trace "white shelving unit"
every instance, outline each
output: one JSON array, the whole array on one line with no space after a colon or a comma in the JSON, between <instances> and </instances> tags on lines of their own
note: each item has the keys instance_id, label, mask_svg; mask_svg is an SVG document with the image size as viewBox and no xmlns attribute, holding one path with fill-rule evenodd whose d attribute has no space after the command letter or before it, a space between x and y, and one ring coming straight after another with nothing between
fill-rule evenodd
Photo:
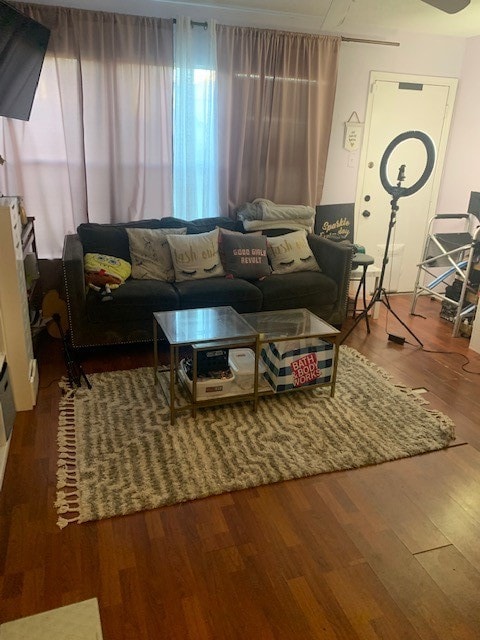
<instances>
[{"instance_id":1,"label":"white shelving unit","mask_svg":"<svg viewBox=\"0 0 480 640\"><path fill-rule=\"evenodd\" d=\"M20 214L20 202L18 197L0 197L0 204L0 330L0 352L5 352L16 411L31 410L36 403L38 387L38 372L36 359L34 358L30 324L30 314L25 277L22 238L22 226Z\"/></svg>"}]
</instances>

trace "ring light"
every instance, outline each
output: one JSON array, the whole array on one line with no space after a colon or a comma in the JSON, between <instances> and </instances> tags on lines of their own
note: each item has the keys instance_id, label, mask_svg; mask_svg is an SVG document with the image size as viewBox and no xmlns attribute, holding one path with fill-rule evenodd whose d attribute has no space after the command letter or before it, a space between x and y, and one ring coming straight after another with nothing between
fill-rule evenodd
<instances>
[{"instance_id":1,"label":"ring light","mask_svg":"<svg viewBox=\"0 0 480 640\"><path fill-rule=\"evenodd\" d=\"M434 144L430 137L425 133L420 131L409 131L398 135L392 140L385 150L380 165L380 177L383 188L390 194L397 198L409 196L421 189L431 175L435 161L435 151ZM405 187L390 184L387 175L387 166L390 156L395 148L402 142L409 139L419 139L424 145L427 156L425 168L421 176L414 184L409 187Z\"/></svg>"}]
</instances>

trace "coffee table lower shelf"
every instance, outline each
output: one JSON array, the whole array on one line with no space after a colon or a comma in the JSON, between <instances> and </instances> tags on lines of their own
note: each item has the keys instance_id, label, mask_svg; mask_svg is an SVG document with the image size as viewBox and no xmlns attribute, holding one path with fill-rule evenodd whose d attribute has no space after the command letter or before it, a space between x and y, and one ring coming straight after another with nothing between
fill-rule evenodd
<instances>
[{"instance_id":1,"label":"coffee table lower shelf","mask_svg":"<svg viewBox=\"0 0 480 640\"><path fill-rule=\"evenodd\" d=\"M196 418L196 411L203 408L241 402L250 402L255 403L255 395L253 391L243 392L238 388L229 393L212 398L200 399L194 402L192 394L182 381L178 380L175 384L174 409L175 414L190 411L192 416ZM310 385L306 385L282 391L276 391L270 387L266 389L263 385L258 390L257 398L295 392L308 392L314 388L327 387L330 389L330 395L333 396L332 381ZM168 407L171 408L170 391L170 372L168 368L158 368L156 375L156 379L165 398ZM269 384L266 380L264 384Z\"/></svg>"},{"instance_id":2,"label":"coffee table lower shelf","mask_svg":"<svg viewBox=\"0 0 480 640\"><path fill-rule=\"evenodd\" d=\"M194 400L191 392L180 379L175 383L173 403L174 401L174 414L187 411L190 411L193 417L196 417L196 410L202 408L222 405L224 404L238 402L252 402L255 406L256 397L253 391L243 392L235 390L231 393L210 398ZM162 369L158 368L156 374L156 379L159 384L169 408L171 409L170 374L169 369ZM258 396L268 393L273 394L273 390L268 390L264 391L259 391Z\"/></svg>"}]
</instances>

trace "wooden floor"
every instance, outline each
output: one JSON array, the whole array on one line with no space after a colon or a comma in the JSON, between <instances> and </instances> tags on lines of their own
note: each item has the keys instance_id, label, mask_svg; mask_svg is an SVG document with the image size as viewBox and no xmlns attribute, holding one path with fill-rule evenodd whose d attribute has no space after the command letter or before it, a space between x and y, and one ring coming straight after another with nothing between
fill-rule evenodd
<instances>
[{"instance_id":1,"label":"wooden floor","mask_svg":"<svg viewBox=\"0 0 480 640\"><path fill-rule=\"evenodd\" d=\"M362 320L346 342L392 373L397 382L426 389L431 406L449 415L457 423L457 443L447 450L357 470L328 474L242 491L142 513L58 529L54 504L56 489L56 432L60 392L56 381L64 372L60 343L47 337L40 346L41 388L35 410L17 416L0 502L0 621L7 621L94 597L99 600L105 639L213 639L217 640L417 638L447 640L480 637L480 376L462 371L466 353L472 360L466 368L480 372L480 357L469 351L467 339L451 337L452 325L439 318L439 304L424 298L416 309L427 318L410 317L408 296L393 296L392 306L430 350L453 352L445 354L423 352L383 307L368 336ZM83 359L86 372L151 365L151 349L107 350ZM414 344L401 346L387 341L387 332L403 335Z\"/></svg>"}]
</instances>

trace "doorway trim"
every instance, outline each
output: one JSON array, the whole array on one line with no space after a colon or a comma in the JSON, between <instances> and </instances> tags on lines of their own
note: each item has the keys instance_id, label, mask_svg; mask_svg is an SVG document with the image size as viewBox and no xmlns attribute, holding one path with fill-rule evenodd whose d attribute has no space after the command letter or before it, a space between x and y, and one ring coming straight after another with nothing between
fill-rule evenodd
<instances>
[{"instance_id":1,"label":"doorway trim","mask_svg":"<svg viewBox=\"0 0 480 640\"><path fill-rule=\"evenodd\" d=\"M445 86L449 88L448 101L446 105L441 137L439 146L436 150L436 157L433 175L431 195L428 214L426 218L427 224L429 219L435 214L443 171L443 168L458 84L458 78L434 76L428 76L387 72L371 71L369 81L363 140L360 156L356 190L354 219L356 231L359 227L359 218L363 206L362 193L367 167L367 154L372 120L373 106L373 95L376 81L382 81L400 83L405 83L435 85Z\"/></svg>"}]
</instances>

